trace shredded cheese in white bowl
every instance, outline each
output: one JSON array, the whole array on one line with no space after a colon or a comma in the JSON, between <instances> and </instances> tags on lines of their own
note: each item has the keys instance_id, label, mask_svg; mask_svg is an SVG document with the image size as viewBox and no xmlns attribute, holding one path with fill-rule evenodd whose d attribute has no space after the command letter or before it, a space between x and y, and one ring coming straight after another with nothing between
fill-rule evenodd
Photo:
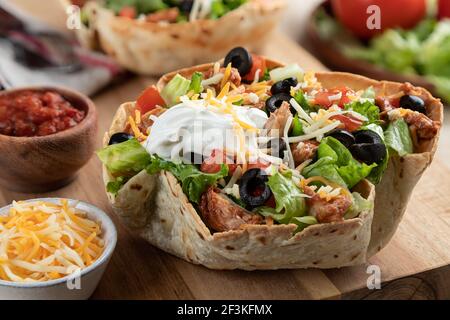
<instances>
[{"instance_id":1,"label":"shredded cheese in white bowl","mask_svg":"<svg viewBox=\"0 0 450 320\"><path fill-rule=\"evenodd\" d=\"M8 206L0 209L0 299L85 299L89 297L97 286L115 247L117 239L117 233L114 225L106 213L95 207L86 203L66 199L47 198L16 202Z\"/></svg>"}]
</instances>

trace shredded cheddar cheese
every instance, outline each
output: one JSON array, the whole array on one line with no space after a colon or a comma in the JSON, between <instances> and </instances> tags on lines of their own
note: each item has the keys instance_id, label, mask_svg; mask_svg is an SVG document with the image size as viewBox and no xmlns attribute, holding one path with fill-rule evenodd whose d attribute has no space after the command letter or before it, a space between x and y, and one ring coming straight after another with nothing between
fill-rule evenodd
<instances>
[{"instance_id":1,"label":"shredded cheddar cheese","mask_svg":"<svg viewBox=\"0 0 450 320\"><path fill-rule=\"evenodd\" d=\"M100 237L102 233L101 227L98 223L87 218L85 212L70 206L67 200L61 200L60 204L39 201L31 202L13 202L8 216L0 216L0 279L7 281L22 282L31 282L46 281L60 278L87 267L97 260L103 252L104 242Z\"/></svg>"},{"instance_id":2,"label":"shredded cheddar cheese","mask_svg":"<svg viewBox=\"0 0 450 320\"><path fill-rule=\"evenodd\" d=\"M221 83L221 87L224 87L229 80L231 75L232 64L230 63L229 63L226 68L224 73L224 77L222 79Z\"/></svg>"}]
</instances>

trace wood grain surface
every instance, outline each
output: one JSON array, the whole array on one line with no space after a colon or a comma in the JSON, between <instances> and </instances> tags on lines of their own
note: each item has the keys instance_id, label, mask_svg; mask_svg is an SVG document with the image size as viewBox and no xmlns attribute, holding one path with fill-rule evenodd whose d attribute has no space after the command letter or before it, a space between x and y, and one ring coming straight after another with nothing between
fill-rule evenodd
<instances>
[{"instance_id":1,"label":"wood grain surface","mask_svg":"<svg viewBox=\"0 0 450 320\"><path fill-rule=\"evenodd\" d=\"M86 201L99 207L111 215L118 228L118 244L110 264L100 284L92 298L97 299L401 299L450 299L450 199L450 169L441 152L416 187L404 218L395 236L388 246L370 260L368 265L328 270L289 270L252 272L240 271L214 271L188 263L153 247L130 233L112 213L104 191L101 178L100 161L94 156L71 185L50 194L23 194L0 189L0 206L9 204L13 199L17 200L49 196L67 197ZM134 78L106 90L94 98L99 114L99 133L97 139L98 148L104 131L108 129L114 113L121 102L135 99L142 89L156 80L149 78ZM264 53L285 62L297 62L306 69L324 70L324 66L293 42L277 33ZM369 264L380 267L382 282L380 290L369 290L366 285L370 275L366 272ZM440 149L450 150L450 144L446 138ZM23 3L32 0L19 0Z\"/></svg>"}]
</instances>

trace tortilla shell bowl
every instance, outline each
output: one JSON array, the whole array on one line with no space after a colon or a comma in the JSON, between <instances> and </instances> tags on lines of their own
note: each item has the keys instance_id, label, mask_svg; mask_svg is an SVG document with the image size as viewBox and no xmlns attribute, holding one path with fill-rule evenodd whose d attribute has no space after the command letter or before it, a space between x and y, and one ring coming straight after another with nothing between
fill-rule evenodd
<instances>
[{"instance_id":1,"label":"tortilla shell bowl","mask_svg":"<svg viewBox=\"0 0 450 320\"><path fill-rule=\"evenodd\" d=\"M150 75L158 75L185 67L216 60L226 55L229 50L238 46L244 46L253 51L257 52L269 38L272 31L281 17L285 5L284 0L250 0L246 3L217 20L198 20L193 22L162 24L134 20L116 16L109 10L105 9L94 3L88 3L86 10L92 13L92 17L89 28L84 27L77 31L78 38L83 45L92 49L100 48L125 68L139 74ZM66 5L69 1L63 0Z\"/></svg>"},{"instance_id":2,"label":"tortilla shell bowl","mask_svg":"<svg viewBox=\"0 0 450 320\"><path fill-rule=\"evenodd\" d=\"M267 269L316 268L332 268L364 264L374 254L386 245L394 233L403 215L412 191L421 175L431 162L436 149L438 137L419 147L418 153L408 155L402 158L392 157L381 183L376 187L364 179L355 189L367 199L375 201L375 207L362 213L356 218L334 223L313 225L294 235L295 225L250 225L241 230L213 233L208 229L183 192L180 185L172 174L164 172L151 176L144 170L127 182L115 197L108 193L111 204L114 210L131 230L157 247L193 263L200 264L213 269L243 269L248 270ZM343 85L358 90L372 86L378 94L384 93L389 94L399 92L402 84L390 82L380 82L359 76L345 73L322 72L315 75L325 88L330 88ZM135 107L134 102L122 104L116 114L109 132L105 134L104 145L106 146L111 135L124 130L128 116L133 114ZM434 120L442 121L443 108L439 100L432 97L425 89L415 88L427 103L429 116ZM188 77L196 71L205 71L211 68L213 63L180 70L163 76L157 84L159 91L177 73ZM268 59L268 68L275 68L283 64ZM105 185L113 179L104 167L104 179Z\"/></svg>"},{"instance_id":3,"label":"tortilla shell bowl","mask_svg":"<svg viewBox=\"0 0 450 320\"><path fill-rule=\"evenodd\" d=\"M86 164L91 157L95 149L95 141L97 133L97 112L94 104L89 98L82 94L66 88L50 87L24 87L0 92L0 95L23 91L48 91L57 92L75 107L85 112L85 118L75 126L64 131L45 136L19 137L0 135L0 150L1 154L0 161L0 186L10 190L28 193L42 193L60 188L71 182L75 177L77 171Z\"/></svg>"}]
</instances>

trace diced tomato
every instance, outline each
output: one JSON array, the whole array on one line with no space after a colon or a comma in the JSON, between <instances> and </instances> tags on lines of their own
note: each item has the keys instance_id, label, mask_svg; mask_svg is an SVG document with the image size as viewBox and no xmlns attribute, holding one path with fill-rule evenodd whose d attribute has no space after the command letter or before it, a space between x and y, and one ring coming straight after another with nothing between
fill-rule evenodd
<instances>
[{"instance_id":1,"label":"diced tomato","mask_svg":"<svg viewBox=\"0 0 450 320\"><path fill-rule=\"evenodd\" d=\"M267 68L266 61L264 57L253 54L252 55L252 63L253 61L252 67L249 73L243 77L243 80L249 82L254 81L257 70L260 70L259 75L260 80L263 76Z\"/></svg>"},{"instance_id":2,"label":"diced tomato","mask_svg":"<svg viewBox=\"0 0 450 320\"><path fill-rule=\"evenodd\" d=\"M343 126L347 131L352 132L357 130L361 127L363 122L361 121L348 116L342 115L336 115L330 118L334 120L339 120L343 125Z\"/></svg>"},{"instance_id":3,"label":"diced tomato","mask_svg":"<svg viewBox=\"0 0 450 320\"><path fill-rule=\"evenodd\" d=\"M346 104L351 102L351 100L348 95L354 92L350 89L345 87L342 88L326 89L317 93L314 100L315 104L319 105L325 108L329 108L334 104L338 105L339 107L343 108ZM341 98L338 100L332 100L329 98L337 95L341 93L342 94Z\"/></svg>"},{"instance_id":4,"label":"diced tomato","mask_svg":"<svg viewBox=\"0 0 450 320\"><path fill-rule=\"evenodd\" d=\"M122 8L119 13L119 16L128 18L133 19L135 19L137 16L137 12L135 8L131 6L126 6Z\"/></svg>"},{"instance_id":5,"label":"diced tomato","mask_svg":"<svg viewBox=\"0 0 450 320\"><path fill-rule=\"evenodd\" d=\"M216 173L220 171L222 166L222 164L227 164L229 169L229 174L232 175L236 169L237 165L233 163L232 159L227 158L226 154L221 150L213 150L211 154L211 156L206 159L205 159L200 168L201 171L205 173Z\"/></svg>"},{"instance_id":6,"label":"diced tomato","mask_svg":"<svg viewBox=\"0 0 450 320\"><path fill-rule=\"evenodd\" d=\"M153 85L145 90L139 97L137 100L136 104L139 111L143 114L144 114L153 109L157 106L165 106L165 103L160 94L157 88Z\"/></svg>"}]
</instances>

